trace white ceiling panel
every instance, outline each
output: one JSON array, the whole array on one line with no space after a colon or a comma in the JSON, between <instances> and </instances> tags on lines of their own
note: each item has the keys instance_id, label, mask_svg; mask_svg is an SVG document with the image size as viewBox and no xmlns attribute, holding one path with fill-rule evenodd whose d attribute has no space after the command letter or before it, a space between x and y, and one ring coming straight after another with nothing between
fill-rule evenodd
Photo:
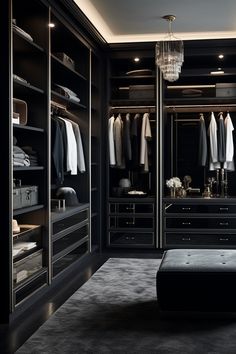
<instances>
[{"instance_id":1,"label":"white ceiling panel","mask_svg":"<svg viewBox=\"0 0 236 354\"><path fill-rule=\"evenodd\" d=\"M151 41L155 41L163 38L167 32L168 26L166 21L161 17L168 14L176 14L176 19L173 25L173 31L176 36L182 39L232 38L236 38L236 0L74 0L75 2L85 14L105 39L109 43Z\"/></svg>"}]
</instances>

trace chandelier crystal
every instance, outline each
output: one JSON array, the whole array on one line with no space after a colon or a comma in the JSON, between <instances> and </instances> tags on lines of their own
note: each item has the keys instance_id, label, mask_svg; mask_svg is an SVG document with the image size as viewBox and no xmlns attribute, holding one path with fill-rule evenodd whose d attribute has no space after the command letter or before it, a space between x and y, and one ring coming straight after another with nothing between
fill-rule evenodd
<instances>
[{"instance_id":1,"label":"chandelier crystal","mask_svg":"<svg viewBox=\"0 0 236 354\"><path fill-rule=\"evenodd\" d=\"M156 65L158 65L160 69L163 74L163 78L168 81L173 82L178 80L181 69L184 59L184 48L183 41L178 39L173 35L172 28L172 22L177 18L173 15L167 15L162 18L167 20L169 25L169 29L167 37L163 40L156 43Z\"/></svg>"}]
</instances>

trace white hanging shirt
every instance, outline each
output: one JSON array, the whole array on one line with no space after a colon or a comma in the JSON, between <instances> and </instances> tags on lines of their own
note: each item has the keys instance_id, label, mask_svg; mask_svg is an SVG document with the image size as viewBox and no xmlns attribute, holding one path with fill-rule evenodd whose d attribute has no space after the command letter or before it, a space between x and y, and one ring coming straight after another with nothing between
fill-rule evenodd
<instances>
[{"instance_id":1,"label":"white hanging shirt","mask_svg":"<svg viewBox=\"0 0 236 354\"><path fill-rule=\"evenodd\" d=\"M232 123L231 117L230 116L228 112L224 122L225 123L226 139L226 161L224 164L224 168L228 170L229 171L234 171L235 169L233 157L234 155L234 150L233 133L234 127Z\"/></svg>"},{"instance_id":2,"label":"white hanging shirt","mask_svg":"<svg viewBox=\"0 0 236 354\"><path fill-rule=\"evenodd\" d=\"M83 148L81 135L80 130L80 128L78 124L72 121L68 121L72 124L73 131L75 136L77 148L77 162L78 170L82 173L84 173L86 171L84 153Z\"/></svg>"},{"instance_id":3,"label":"white hanging shirt","mask_svg":"<svg viewBox=\"0 0 236 354\"><path fill-rule=\"evenodd\" d=\"M220 168L220 164L218 161L218 151L217 132L217 125L214 114L212 111L211 115L211 119L208 130L208 134L210 138L210 155L209 170L215 170Z\"/></svg>"},{"instance_id":4,"label":"white hanging shirt","mask_svg":"<svg viewBox=\"0 0 236 354\"><path fill-rule=\"evenodd\" d=\"M152 137L150 124L149 117L149 113L144 113L142 120L141 138L140 155L140 164L143 165L144 165L144 171L149 171L148 158L148 144L147 140L151 140Z\"/></svg>"},{"instance_id":5,"label":"white hanging shirt","mask_svg":"<svg viewBox=\"0 0 236 354\"><path fill-rule=\"evenodd\" d=\"M116 165L115 150L114 133L114 124L115 118L113 114L112 117L109 118L108 127L108 132L109 148L109 152L110 164L111 166L115 166Z\"/></svg>"},{"instance_id":6,"label":"white hanging shirt","mask_svg":"<svg viewBox=\"0 0 236 354\"><path fill-rule=\"evenodd\" d=\"M67 172L71 172L71 175L77 175L77 146L75 137L73 129L71 122L66 119L65 119L61 117L57 117L60 118L65 123L67 139Z\"/></svg>"}]
</instances>

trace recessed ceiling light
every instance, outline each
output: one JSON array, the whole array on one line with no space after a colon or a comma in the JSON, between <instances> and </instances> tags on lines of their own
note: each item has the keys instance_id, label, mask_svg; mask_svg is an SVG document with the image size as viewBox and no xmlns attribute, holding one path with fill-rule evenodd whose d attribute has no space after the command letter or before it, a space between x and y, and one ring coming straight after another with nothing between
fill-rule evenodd
<instances>
[{"instance_id":1,"label":"recessed ceiling light","mask_svg":"<svg viewBox=\"0 0 236 354\"><path fill-rule=\"evenodd\" d=\"M223 59L224 57L224 55L223 54L219 54L218 57L219 59Z\"/></svg>"},{"instance_id":2,"label":"recessed ceiling light","mask_svg":"<svg viewBox=\"0 0 236 354\"><path fill-rule=\"evenodd\" d=\"M49 25L47 25L51 28L54 28L55 26L55 24L53 23L49 23Z\"/></svg>"},{"instance_id":3,"label":"recessed ceiling light","mask_svg":"<svg viewBox=\"0 0 236 354\"><path fill-rule=\"evenodd\" d=\"M140 58L139 57L135 57L134 60L135 62L139 62L140 60Z\"/></svg>"},{"instance_id":4,"label":"recessed ceiling light","mask_svg":"<svg viewBox=\"0 0 236 354\"><path fill-rule=\"evenodd\" d=\"M222 70L220 71L211 71L210 74L213 75L223 75L224 73L224 71Z\"/></svg>"},{"instance_id":5,"label":"recessed ceiling light","mask_svg":"<svg viewBox=\"0 0 236 354\"><path fill-rule=\"evenodd\" d=\"M219 71L221 71L223 69L219 67L218 70Z\"/></svg>"}]
</instances>

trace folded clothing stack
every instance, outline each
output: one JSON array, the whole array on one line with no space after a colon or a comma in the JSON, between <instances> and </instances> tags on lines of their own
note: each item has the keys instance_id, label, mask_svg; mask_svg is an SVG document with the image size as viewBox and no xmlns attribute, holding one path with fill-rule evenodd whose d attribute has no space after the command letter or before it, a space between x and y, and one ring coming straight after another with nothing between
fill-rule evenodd
<instances>
[{"instance_id":1,"label":"folded clothing stack","mask_svg":"<svg viewBox=\"0 0 236 354\"><path fill-rule=\"evenodd\" d=\"M57 92L71 100L72 100L79 103L80 102L80 98L78 97L76 93L73 92L73 91L66 87L56 84L55 85L56 89L55 87L56 92Z\"/></svg>"},{"instance_id":2,"label":"folded clothing stack","mask_svg":"<svg viewBox=\"0 0 236 354\"><path fill-rule=\"evenodd\" d=\"M37 245L37 243L35 242L18 242L13 245L13 256L19 255L20 254L24 252L32 249L36 247Z\"/></svg>"},{"instance_id":3,"label":"folded clothing stack","mask_svg":"<svg viewBox=\"0 0 236 354\"><path fill-rule=\"evenodd\" d=\"M13 147L13 166L19 167L30 166L30 164L29 155L25 153L25 151L19 147L15 145Z\"/></svg>"},{"instance_id":4,"label":"folded clothing stack","mask_svg":"<svg viewBox=\"0 0 236 354\"><path fill-rule=\"evenodd\" d=\"M39 166L38 157L38 153L34 150L33 149L31 146L23 146L22 148L27 155L29 156L30 166Z\"/></svg>"},{"instance_id":5,"label":"folded clothing stack","mask_svg":"<svg viewBox=\"0 0 236 354\"><path fill-rule=\"evenodd\" d=\"M33 39L31 35L30 35L22 29L16 25L16 19L13 19L12 22L13 24L12 25L13 29L23 36L27 39L31 41L33 41Z\"/></svg>"}]
</instances>

